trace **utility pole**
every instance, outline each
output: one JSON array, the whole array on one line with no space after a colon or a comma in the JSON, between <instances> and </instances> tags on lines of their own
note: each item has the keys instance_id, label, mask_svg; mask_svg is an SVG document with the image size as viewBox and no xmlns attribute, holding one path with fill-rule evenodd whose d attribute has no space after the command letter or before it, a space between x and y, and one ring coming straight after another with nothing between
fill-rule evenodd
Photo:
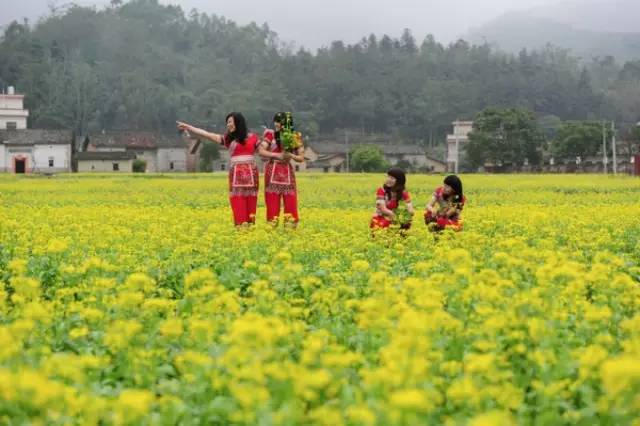
<instances>
[{"instance_id":1,"label":"utility pole","mask_svg":"<svg viewBox=\"0 0 640 426\"><path fill-rule=\"evenodd\" d=\"M606 130L605 121L602 122L602 127L603 147L603 163L605 176L608 173L607 168L608 158L607 160L606 140Z\"/></svg>"},{"instance_id":2,"label":"utility pole","mask_svg":"<svg viewBox=\"0 0 640 426\"><path fill-rule=\"evenodd\" d=\"M345 131L345 135L346 155L346 172L349 173L349 160L350 162L349 153L349 145L348 132L346 128Z\"/></svg>"},{"instance_id":3,"label":"utility pole","mask_svg":"<svg viewBox=\"0 0 640 426\"><path fill-rule=\"evenodd\" d=\"M459 166L459 156L460 158L459 151L459 139L458 135L454 130L455 141L456 153L455 164L454 173L457 174L458 174Z\"/></svg>"},{"instance_id":4,"label":"utility pole","mask_svg":"<svg viewBox=\"0 0 640 426\"><path fill-rule=\"evenodd\" d=\"M617 163L616 142L616 136L615 125L614 121L611 121L612 135L612 157L613 165L612 167L614 175L617 175Z\"/></svg>"}]
</instances>

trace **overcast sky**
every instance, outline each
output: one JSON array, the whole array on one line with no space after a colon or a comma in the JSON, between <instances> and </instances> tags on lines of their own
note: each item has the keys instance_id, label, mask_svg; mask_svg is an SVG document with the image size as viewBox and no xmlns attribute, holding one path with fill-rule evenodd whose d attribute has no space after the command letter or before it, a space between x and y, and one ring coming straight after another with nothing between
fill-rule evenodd
<instances>
[{"instance_id":1,"label":"overcast sky","mask_svg":"<svg viewBox=\"0 0 640 426\"><path fill-rule=\"evenodd\" d=\"M537 6L550 6L560 4L562 0L282 0L275 1L260 0L161 0L162 3L180 4L187 13L194 7L204 12L222 15L239 23L244 24L254 21L260 23L267 22L272 29L277 32L282 40L313 49L328 44L333 40L342 40L351 43L370 33L399 36L404 28L410 28L419 41L431 32L440 42L448 42L464 34L472 27L479 26L508 11L531 9ZM0 25L26 16L32 21L47 12L49 4L65 5L69 0L0 0ZM92 4L103 5L108 4L109 0L75 0L77 4L88 5ZM570 0L575 3L592 2L596 0ZM597 0L612 2L617 0Z\"/></svg>"}]
</instances>

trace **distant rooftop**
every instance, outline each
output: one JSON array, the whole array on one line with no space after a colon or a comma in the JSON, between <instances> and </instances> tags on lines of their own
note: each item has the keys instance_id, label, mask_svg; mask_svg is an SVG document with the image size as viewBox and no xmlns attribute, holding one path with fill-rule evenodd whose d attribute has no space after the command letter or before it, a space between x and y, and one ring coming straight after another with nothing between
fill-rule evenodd
<instances>
[{"instance_id":1,"label":"distant rooftop","mask_svg":"<svg viewBox=\"0 0 640 426\"><path fill-rule=\"evenodd\" d=\"M0 142L1 142L7 145L16 145L20 146L31 145L71 144L73 140L73 133L69 130L57 130L35 129L23 129L19 130L0 130Z\"/></svg>"}]
</instances>

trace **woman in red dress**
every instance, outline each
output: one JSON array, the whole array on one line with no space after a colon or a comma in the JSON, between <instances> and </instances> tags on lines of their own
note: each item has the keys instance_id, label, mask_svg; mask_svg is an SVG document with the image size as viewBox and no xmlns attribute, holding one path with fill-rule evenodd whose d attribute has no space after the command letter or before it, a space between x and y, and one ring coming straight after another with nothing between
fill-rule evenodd
<instances>
[{"instance_id":1,"label":"woman in red dress","mask_svg":"<svg viewBox=\"0 0 640 426\"><path fill-rule=\"evenodd\" d=\"M260 155L269 159L264 168L265 178L265 201L267 212L267 221L277 227L282 203L284 208L284 224L296 228L299 221L297 201L297 188L295 172L290 160L298 162L304 162L304 148L300 146L292 151L285 151L280 136L288 114L284 112L277 112L274 117L274 130L268 128L264 132L261 146ZM292 120L289 113L289 126L293 126ZM262 154L266 151L267 155Z\"/></svg>"},{"instance_id":2,"label":"woman in red dress","mask_svg":"<svg viewBox=\"0 0 640 426\"><path fill-rule=\"evenodd\" d=\"M414 215L414 210L410 195L405 188L406 180L406 175L402 169L394 167L388 170L385 182L376 192L376 211L370 222L370 228L375 229L389 228L394 222L398 220L399 207L401 201L405 203L409 218L399 223L401 231L408 230L411 226L411 221L410 217Z\"/></svg>"},{"instance_id":3,"label":"woman in red dress","mask_svg":"<svg viewBox=\"0 0 640 426\"><path fill-rule=\"evenodd\" d=\"M432 231L441 231L445 229L451 229L455 231L461 231L463 226L461 217L461 213L466 202L461 181L457 175L450 175L445 178L442 186L436 188L431 199L427 204L424 216L426 225Z\"/></svg>"},{"instance_id":4,"label":"woman in red dress","mask_svg":"<svg viewBox=\"0 0 640 426\"><path fill-rule=\"evenodd\" d=\"M257 205L257 199L259 184L259 174L255 159L255 153L259 148L259 140L257 135L248 132L244 116L240 113L232 112L227 115L226 120L227 132L223 135L206 131L183 122L177 122L178 128L193 135L201 137L222 145L230 151L229 183L229 198L233 214L235 225L239 227L254 224Z\"/></svg>"}]
</instances>

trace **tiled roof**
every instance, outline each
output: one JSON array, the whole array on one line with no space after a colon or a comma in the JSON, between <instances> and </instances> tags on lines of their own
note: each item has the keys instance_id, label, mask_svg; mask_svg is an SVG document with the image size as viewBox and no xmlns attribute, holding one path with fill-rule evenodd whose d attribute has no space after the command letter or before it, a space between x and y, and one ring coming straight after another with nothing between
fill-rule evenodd
<instances>
[{"instance_id":1,"label":"tiled roof","mask_svg":"<svg viewBox=\"0 0 640 426\"><path fill-rule=\"evenodd\" d=\"M128 151L115 151L111 152L93 151L89 151L87 152L83 152L77 153L76 157L78 161L90 161L105 160L110 161L131 160L136 158L135 153Z\"/></svg>"},{"instance_id":2,"label":"tiled roof","mask_svg":"<svg viewBox=\"0 0 640 426\"><path fill-rule=\"evenodd\" d=\"M96 147L124 147L130 149L147 149L170 148L186 148L187 144L179 133L173 134L169 134L140 131L122 131L120 132L110 132L88 135L90 144Z\"/></svg>"},{"instance_id":3,"label":"tiled roof","mask_svg":"<svg viewBox=\"0 0 640 426\"><path fill-rule=\"evenodd\" d=\"M30 129L24 129L20 130L0 130L0 142L1 142L7 145L30 145L67 144L71 144L73 137L72 131L66 130L31 129Z\"/></svg>"}]
</instances>

